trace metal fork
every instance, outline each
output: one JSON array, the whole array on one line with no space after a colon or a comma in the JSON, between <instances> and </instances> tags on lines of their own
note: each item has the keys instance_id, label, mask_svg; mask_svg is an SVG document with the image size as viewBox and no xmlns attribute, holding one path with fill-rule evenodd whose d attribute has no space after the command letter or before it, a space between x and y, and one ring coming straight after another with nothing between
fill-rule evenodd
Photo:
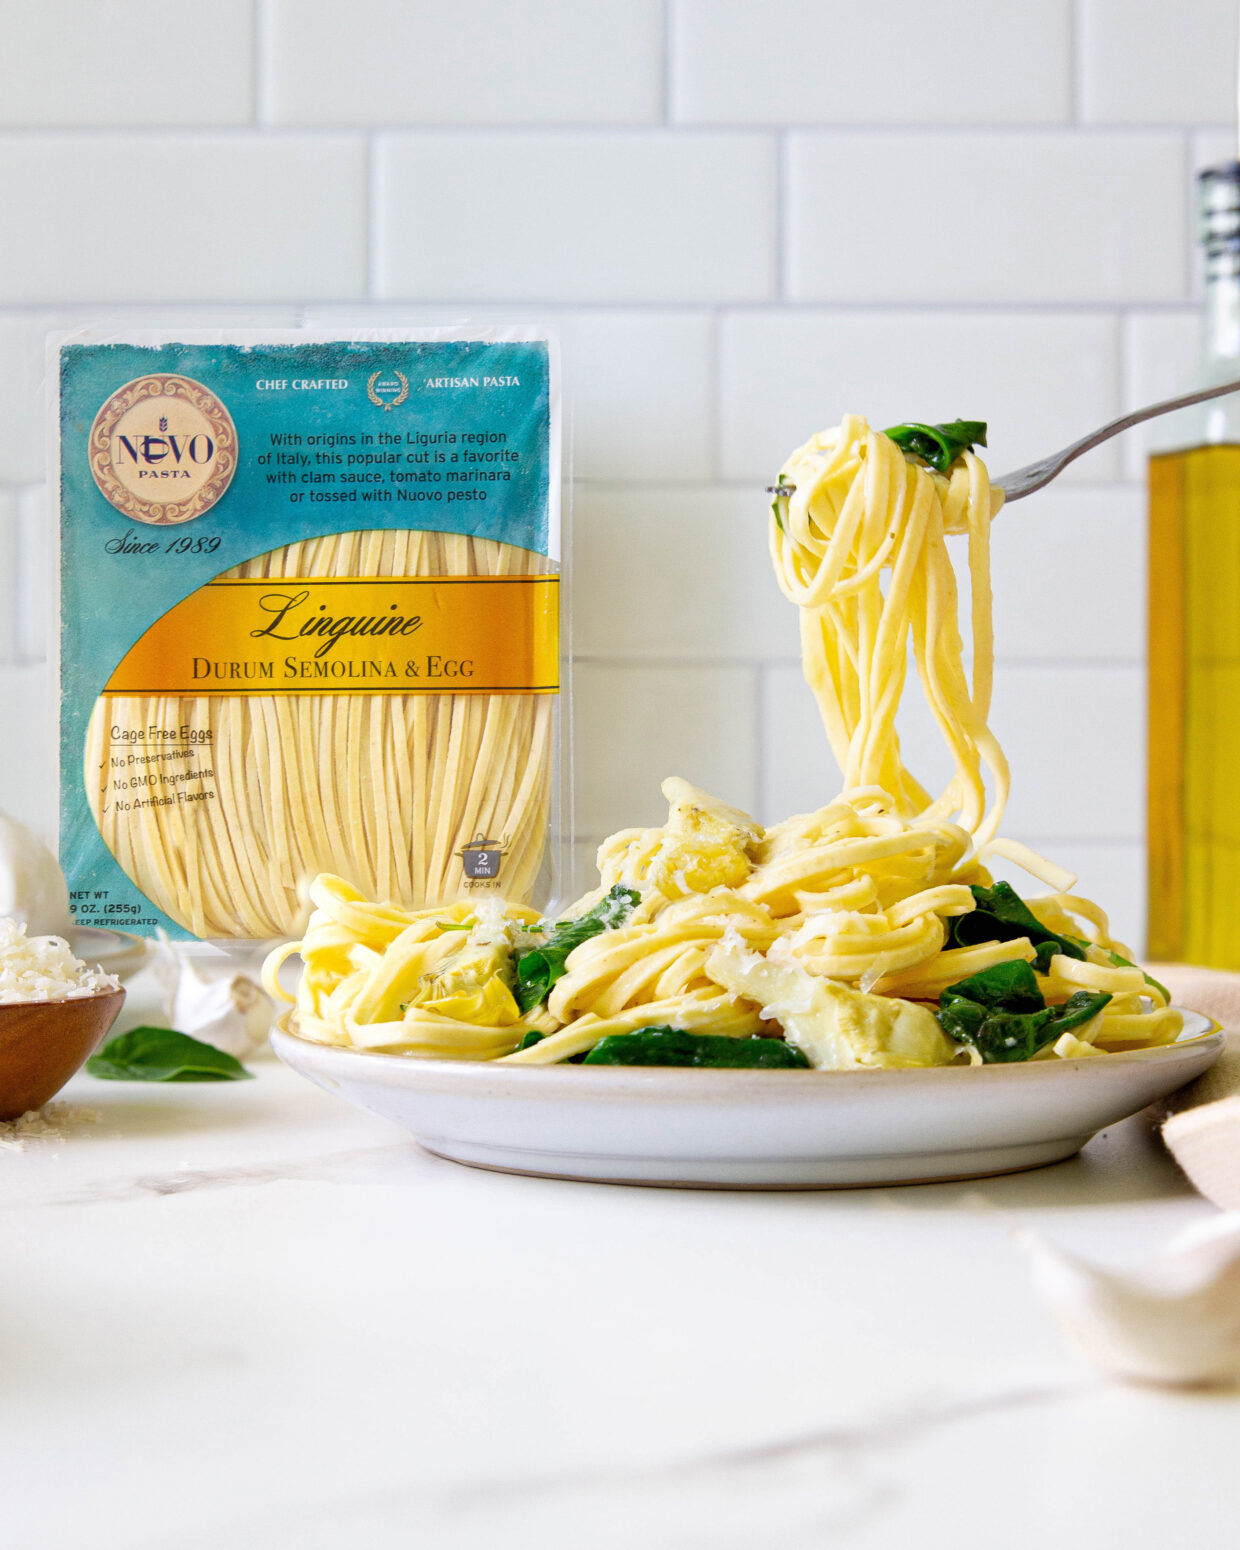
<instances>
[{"instance_id":1,"label":"metal fork","mask_svg":"<svg viewBox=\"0 0 1240 1550\"><path fill-rule=\"evenodd\" d=\"M1112 437L1140 423L1191 405L1240 390L1240 379L1186 394L1135 410L1110 422L1061 450L994 480L992 484L1003 488L1006 503L1022 498L1045 486L1061 473L1068 464ZM796 490L792 484L783 483L767 486L768 493L788 497Z\"/></svg>"}]
</instances>

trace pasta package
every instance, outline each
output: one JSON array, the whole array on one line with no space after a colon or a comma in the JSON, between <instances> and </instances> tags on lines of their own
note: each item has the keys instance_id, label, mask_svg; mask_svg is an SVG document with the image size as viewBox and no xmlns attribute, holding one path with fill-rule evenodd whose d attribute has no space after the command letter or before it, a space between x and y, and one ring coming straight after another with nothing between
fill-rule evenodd
<instances>
[{"instance_id":1,"label":"pasta package","mask_svg":"<svg viewBox=\"0 0 1240 1550\"><path fill-rule=\"evenodd\" d=\"M310 880L325 871L408 910L491 897L545 906L559 891L568 802L562 783L560 396L555 340L536 328L370 332L344 338L304 330L64 335L53 341L60 479L60 847L77 922L219 942L286 937L306 922Z\"/></svg>"}]
</instances>

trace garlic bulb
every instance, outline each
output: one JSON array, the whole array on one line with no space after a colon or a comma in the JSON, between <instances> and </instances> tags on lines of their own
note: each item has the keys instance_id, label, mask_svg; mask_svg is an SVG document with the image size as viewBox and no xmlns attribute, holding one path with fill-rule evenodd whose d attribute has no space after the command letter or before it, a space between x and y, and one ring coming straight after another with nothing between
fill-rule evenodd
<instances>
[{"instance_id":1,"label":"garlic bulb","mask_svg":"<svg viewBox=\"0 0 1240 1550\"><path fill-rule=\"evenodd\" d=\"M26 925L29 936L66 936L71 926L67 886L61 869L48 847L25 825L4 814L0 814L0 916L6 916Z\"/></svg>"},{"instance_id":2,"label":"garlic bulb","mask_svg":"<svg viewBox=\"0 0 1240 1550\"><path fill-rule=\"evenodd\" d=\"M235 955L221 953L201 954L195 945L172 942L165 937L154 944L154 950L144 967L127 981L127 1002L114 1028L120 1033L141 1025L168 1026L244 1060L266 1041L275 1013L274 1005L259 983L257 966L239 963Z\"/></svg>"},{"instance_id":3,"label":"garlic bulb","mask_svg":"<svg viewBox=\"0 0 1240 1550\"><path fill-rule=\"evenodd\" d=\"M215 974L196 961L187 959L182 962L171 1009L171 1026L243 1060L267 1039L274 1014L273 1003L254 978L243 972L215 968Z\"/></svg>"},{"instance_id":4,"label":"garlic bulb","mask_svg":"<svg viewBox=\"0 0 1240 1550\"><path fill-rule=\"evenodd\" d=\"M1217 1385L1240 1381L1240 1213L1230 1213L1196 1226L1169 1243L1160 1254L1138 1272L1124 1273L1101 1269L1031 1233L1019 1234L1032 1262L1036 1286L1071 1345L1103 1370L1119 1378L1171 1385Z\"/></svg>"}]
</instances>

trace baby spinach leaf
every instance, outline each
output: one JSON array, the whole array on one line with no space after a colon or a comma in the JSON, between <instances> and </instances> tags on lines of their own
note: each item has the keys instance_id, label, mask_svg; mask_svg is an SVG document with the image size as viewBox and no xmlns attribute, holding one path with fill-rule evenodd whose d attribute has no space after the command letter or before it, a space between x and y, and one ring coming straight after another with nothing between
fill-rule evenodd
<instances>
[{"instance_id":1,"label":"baby spinach leaf","mask_svg":"<svg viewBox=\"0 0 1240 1550\"><path fill-rule=\"evenodd\" d=\"M182 1033L166 1028L143 1026L112 1037L86 1064L86 1072L100 1079L179 1082L250 1079L252 1074L232 1055Z\"/></svg>"},{"instance_id":2,"label":"baby spinach leaf","mask_svg":"<svg viewBox=\"0 0 1240 1550\"><path fill-rule=\"evenodd\" d=\"M962 947L1027 937L1036 949L1035 967L1042 973L1049 972L1049 959L1057 953L1079 960L1086 958L1085 943L1077 939L1059 934L1042 925L1008 883L1000 881L989 888L973 885L970 890L975 900L975 910L949 919L946 947Z\"/></svg>"},{"instance_id":3,"label":"baby spinach leaf","mask_svg":"<svg viewBox=\"0 0 1240 1550\"><path fill-rule=\"evenodd\" d=\"M523 1015L545 1000L552 987L566 971L566 959L575 948L598 934L622 925L640 901L640 892L617 884L587 912L576 918L559 922L550 927L544 943L521 954L517 960L515 997Z\"/></svg>"},{"instance_id":4,"label":"baby spinach leaf","mask_svg":"<svg viewBox=\"0 0 1240 1550\"><path fill-rule=\"evenodd\" d=\"M1019 1062L1029 1060L1047 1041L1046 1026L1049 1021L1049 1011L1020 1014L997 1011L983 1014L977 1023L963 1023L952 1015L953 1007L951 1003L940 1020L949 1035L978 1049L985 1063ZM959 1031L951 1031L953 1022Z\"/></svg>"},{"instance_id":5,"label":"baby spinach leaf","mask_svg":"<svg viewBox=\"0 0 1240 1550\"><path fill-rule=\"evenodd\" d=\"M997 882L989 889L975 885L970 887L975 901L975 910L949 919L946 947L963 947L1027 937L1036 949L1034 967L1043 975L1050 971L1050 959L1058 953L1080 961L1087 960L1087 944L1084 940L1054 932L1040 923L1027 905L1006 882ZM1111 963L1118 967L1139 967L1109 948L1107 954ZM1170 995L1164 986L1145 972L1144 979L1169 1001Z\"/></svg>"},{"instance_id":6,"label":"baby spinach leaf","mask_svg":"<svg viewBox=\"0 0 1240 1550\"><path fill-rule=\"evenodd\" d=\"M712 1068L783 1069L804 1068L810 1064L802 1051L780 1039L761 1037L734 1037L693 1033L657 1025L625 1034L604 1036L587 1054L583 1063L637 1066L664 1066Z\"/></svg>"},{"instance_id":7,"label":"baby spinach leaf","mask_svg":"<svg viewBox=\"0 0 1240 1550\"><path fill-rule=\"evenodd\" d=\"M947 1036L976 1048L986 1063L1026 1061L1067 1032L1074 1030L1095 1017L1111 1000L1110 994L1078 991L1060 1006L1047 1006L1036 980L1032 966L1020 959L994 965L943 990L937 1017Z\"/></svg>"},{"instance_id":8,"label":"baby spinach leaf","mask_svg":"<svg viewBox=\"0 0 1240 1550\"><path fill-rule=\"evenodd\" d=\"M1019 1013L1040 1011L1045 1008L1046 1003L1030 964L1018 959L1004 961L981 970L948 988L944 995L959 995L985 1008Z\"/></svg>"},{"instance_id":9,"label":"baby spinach leaf","mask_svg":"<svg viewBox=\"0 0 1240 1550\"><path fill-rule=\"evenodd\" d=\"M1051 1042L1065 1032L1072 1031L1088 1022L1112 1000L1110 993L1082 991L1075 992L1061 1005L1051 1009L1053 1015L1051 1024L1053 1035Z\"/></svg>"},{"instance_id":10,"label":"baby spinach leaf","mask_svg":"<svg viewBox=\"0 0 1240 1550\"><path fill-rule=\"evenodd\" d=\"M530 1030L524 1036L518 1046L518 1050L524 1050L532 1047L543 1040L544 1034L536 1030Z\"/></svg>"},{"instance_id":11,"label":"baby spinach leaf","mask_svg":"<svg viewBox=\"0 0 1240 1550\"><path fill-rule=\"evenodd\" d=\"M1169 990L1147 972L1142 970L1146 983L1152 986L1160 992L1169 1004L1171 997ZM1140 967L1113 950L1108 949L1108 956L1111 963L1118 967Z\"/></svg>"},{"instance_id":12,"label":"baby spinach leaf","mask_svg":"<svg viewBox=\"0 0 1240 1550\"><path fill-rule=\"evenodd\" d=\"M986 446L987 422L957 420L946 424L930 425L917 422L910 422L887 429L884 433L905 451L918 457L941 473L946 474L957 457L965 450L971 450L974 445Z\"/></svg>"}]
</instances>

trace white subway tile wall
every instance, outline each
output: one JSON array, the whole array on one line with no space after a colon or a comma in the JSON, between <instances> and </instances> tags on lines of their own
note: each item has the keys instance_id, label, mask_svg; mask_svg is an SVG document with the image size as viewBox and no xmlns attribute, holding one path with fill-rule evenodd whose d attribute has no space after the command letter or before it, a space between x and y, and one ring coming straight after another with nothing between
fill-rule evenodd
<instances>
[{"instance_id":1,"label":"white subway tile wall","mask_svg":"<svg viewBox=\"0 0 1240 1550\"><path fill-rule=\"evenodd\" d=\"M574 531L575 647L580 656L603 659L617 655L651 661L719 661L786 660L799 654L797 615L780 593L769 560L765 525L761 518L770 501L760 486L650 487L585 482L576 501Z\"/></svg>"},{"instance_id":2,"label":"white subway tile wall","mask_svg":"<svg viewBox=\"0 0 1240 1550\"><path fill-rule=\"evenodd\" d=\"M663 25L660 0L452 0L348 0L270 0L267 101L271 123L327 126L529 124L652 124L662 120Z\"/></svg>"},{"instance_id":3,"label":"white subway tile wall","mask_svg":"<svg viewBox=\"0 0 1240 1550\"><path fill-rule=\"evenodd\" d=\"M0 298L11 303L277 301L308 293L337 299L365 295L367 276L368 176L365 136L312 131L154 134L66 131L53 133L0 133L0 211L4 212L7 240L0 247Z\"/></svg>"},{"instance_id":4,"label":"white subway tile wall","mask_svg":"<svg viewBox=\"0 0 1240 1550\"><path fill-rule=\"evenodd\" d=\"M569 405L575 474L580 478L631 483L639 481L684 482L710 480L715 474L715 323L707 311L675 312L616 310L569 314L558 319L562 346L573 379Z\"/></svg>"},{"instance_id":5,"label":"white subway tile wall","mask_svg":"<svg viewBox=\"0 0 1240 1550\"><path fill-rule=\"evenodd\" d=\"M379 296L486 301L742 302L771 300L776 286L776 149L771 136L731 131L406 132L378 137L376 169L375 285Z\"/></svg>"},{"instance_id":6,"label":"white subway tile wall","mask_svg":"<svg viewBox=\"0 0 1240 1550\"><path fill-rule=\"evenodd\" d=\"M684 0L672 9L673 118L684 123L995 125L1061 124L1071 122L1071 0L1000 6L989 0L950 0L936 7L929 25L924 0L887 0L881 5L826 4L813 0Z\"/></svg>"},{"instance_id":7,"label":"white subway tile wall","mask_svg":"<svg viewBox=\"0 0 1240 1550\"><path fill-rule=\"evenodd\" d=\"M170 127L243 126L253 122L255 50L254 0L212 0L210 7L166 4L166 0L40 0L29 5L20 1L3 6L3 48L0 52L0 126L16 128ZM151 197L143 179L113 167L104 180L123 201L125 181L130 181L129 197Z\"/></svg>"},{"instance_id":8,"label":"white subway tile wall","mask_svg":"<svg viewBox=\"0 0 1240 1550\"><path fill-rule=\"evenodd\" d=\"M245 323L385 326L469 317L555 323L562 336L574 457L578 872L611 829L659 820L659 779L680 772L770 820L830 797L837 777L797 660L796 623L768 571L763 487L789 449L849 408L884 424L903 418L987 417L995 473L1020 465L1129 406L1173 391L1193 362L1199 285L1190 215L1193 171L1234 152L1234 0L939 0L931 26L914 0L591 0L223 0L197 9L137 0L43 0L6 7L0 80L0 575L0 705L25 736L0 766L0 805L54 834L53 506L45 491L44 335L91 321L196 327ZM1008 510L996 525L997 727L1014 761L1010 833L1056 853L1139 947L1144 927L1144 436L1084 458L1054 490ZM931 782L944 772L933 726L911 706L903 736Z\"/></svg>"},{"instance_id":9,"label":"white subway tile wall","mask_svg":"<svg viewBox=\"0 0 1240 1550\"><path fill-rule=\"evenodd\" d=\"M583 661L576 672L576 731L581 756L577 819L582 835L604 835L616 829L659 824L668 812L658 789L663 778L675 773L701 786L725 794L730 802L751 811L757 807L759 746L757 694L758 667L676 662L654 665L641 661ZM589 600L578 598L578 608L589 608Z\"/></svg>"},{"instance_id":10,"label":"white subway tile wall","mask_svg":"<svg viewBox=\"0 0 1240 1550\"><path fill-rule=\"evenodd\" d=\"M0 480L13 484L42 479L44 470L45 411L43 403L44 339L57 322L53 315L16 315L0 316Z\"/></svg>"},{"instance_id":11,"label":"white subway tile wall","mask_svg":"<svg viewBox=\"0 0 1240 1550\"><path fill-rule=\"evenodd\" d=\"M1176 0L1166 5L1148 0L1080 0L1080 105L1083 124L1232 124L1236 113L1235 48L1236 7L1233 0Z\"/></svg>"},{"instance_id":12,"label":"white subway tile wall","mask_svg":"<svg viewBox=\"0 0 1240 1550\"><path fill-rule=\"evenodd\" d=\"M1077 133L1060 130L1034 133L817 132L789 135L787 285L791 300L867 302L1134 302L1173 301L1184 293L1184 150L1176 135L1161 132ZM919 164L967 170L955 197L928 197L909 172Z\"/></svg>"},{"instance_id":13,"label":"white subway tile wall","mask_svg":"<svg viewBox=\"0 0 1240 1550\"><path fill-rule=\"evenodd\" d=\"M1202 320L1197 306L1156 310L1133 309L1124 319L1124 410L1132 409L1173 395L1190 381L1202 344ZM1156 420L1134 428L1123 437L1123 477L1135 483L1144 479L1147 455L1165 427Z\"/></svg>"},{"instance_id":14,"label":"white subway tile wall","mask_svg":"<svg viewBox=\"0 0 1240 1550\"><path fill-rule=\"evenodd\" d=\"M908 403L922 405L915 417L931 423L974 415L968 404L983 404L990 424L988 466L999 475L1062 445L1118 414L1119 329L1115 315L1093 311L844 311L786 307L730 313L720 323L720 462L725 478L767 481L804 432L834 422L843 408L853 404L879 426L909 419ZM1099 481L1117 478L1120 454L1110 442L1068 468L1063 478Z\"/></svg>"}]
</instances>

